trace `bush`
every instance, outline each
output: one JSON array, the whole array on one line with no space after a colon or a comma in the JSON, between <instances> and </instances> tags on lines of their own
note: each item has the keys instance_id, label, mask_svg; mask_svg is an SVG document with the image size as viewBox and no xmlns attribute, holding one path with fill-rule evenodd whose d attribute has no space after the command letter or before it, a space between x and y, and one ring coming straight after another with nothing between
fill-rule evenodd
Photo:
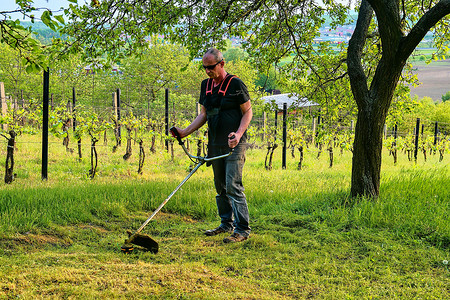
<instances>
[{"instance_id":1,"label":"bush","mask_svg":"<svg viewBox=\"0 0 450 300\"><path fill-rule=\"evenodd\" d=\"M442 101L444 102L450 99L450 92L449 90L446 94L442 95Z\"/></svg>"}]
</instances>

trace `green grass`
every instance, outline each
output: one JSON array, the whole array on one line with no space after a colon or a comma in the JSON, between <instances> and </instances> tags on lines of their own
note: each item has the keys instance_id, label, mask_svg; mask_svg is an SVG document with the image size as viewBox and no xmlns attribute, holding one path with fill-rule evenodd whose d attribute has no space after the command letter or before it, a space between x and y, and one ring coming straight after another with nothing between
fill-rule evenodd
<instances>
[{"instance_id":1,"label":"green grass","mask_svg":"<svg viewBox=\"0 0 450 300\"><path fill-rule=\"evenodd\" d=\"M264 150L248 150L244 179L251 217L252 235L246 242L230 245L221 243L224 236L205 237L201 231L218 225L212 183L212 169L204 166L193 176L143 231L160 243L160 252L156 254L138 250L129 255L119 253L128 229L136 230L149 215L170 193L187 174L189 161L176 144L174 162L164 151L148 155L143 175L137 175L136 147L130 162L121 161L121 151L112 155L110 147L100 148L99 176L93 180L87 179L88 152L82 162L78 162L75 154L66 154L60 143L52 144L48 182L40 181L39 145L26 140L26 147L17 146L16 159L17 179L10 185L2 185L0 192L0 273L0 298L63 298L210 299L445 299L450 293L450 270L443 262L450 259L450 188L450 166L448 156L440 164L437 157L431 156L427 161L409 162L404 155L400 155L398 165L392 165L392 158L384 154L380 197L375 200L349 198L351 162L350 153L335 154L334 166L330 169L325 151L318 160L315 149L306 153L302 171L296 170L297 161L289 156L286 170L281 169L281 152L276 152L273 171L264 170Z\"/></svg>"}]
</instances>

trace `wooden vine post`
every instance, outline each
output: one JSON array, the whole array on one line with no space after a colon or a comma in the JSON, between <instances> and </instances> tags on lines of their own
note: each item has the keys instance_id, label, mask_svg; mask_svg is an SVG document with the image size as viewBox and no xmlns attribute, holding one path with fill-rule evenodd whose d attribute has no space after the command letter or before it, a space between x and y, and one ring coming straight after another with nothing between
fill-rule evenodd
<instances>
[{"instance_id":1,"label":"wooden vine post","mask_svg":"<svg viewBox=\"0 0 450 300\"><path fill-rule=\"evenodd\" d=\"M114 124L114 134L116 142L115 146L113 146L113 151L114 153L121 144L121 140L120 121L120 89L116 89L118 90L112 94L112 100L114 116L113 120Z\"/></svg>"},{"instance_id":2,"label":"wooden vine post","mask_svg":"<svg viewBox=\"0 0 450 300\"><path fill-rule=\"evenodd\" d=\"M75 87L73 87L72 92L72 111L70 115L72 116L72 124L73 132L77 132L76 107L76 91ZM80 161L82 158L82 145L81 136L77 136L77 141L78 157Z\"/></svg>"},{"instance_id":3,"label":"wooden vine post","mask_svg":"<svg viewBox=\"0 0 450 300\"><path fill-rule=\"evenodd\" d=\"M1 111L3 116L5 116L7 112L7 105L5 92L4 83L2 82L0 82L0 95ZM2 124L2 130L6 131L7 129L7 124Z\"/></svg>"}]
</instances>

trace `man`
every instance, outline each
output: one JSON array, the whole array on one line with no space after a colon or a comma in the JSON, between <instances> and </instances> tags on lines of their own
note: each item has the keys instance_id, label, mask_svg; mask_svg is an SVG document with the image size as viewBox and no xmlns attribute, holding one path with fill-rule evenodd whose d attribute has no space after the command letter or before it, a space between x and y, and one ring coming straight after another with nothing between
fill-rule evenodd
<instances>
[{"instance_id":1,"label":"man","mask_svg":"<svg viewBox=\"0 0 450 300\"><path fill-rule=\"evenodd\" d=\"M246 86L240 79L227 73L224 68L225 61L221 52L215 48L211 48L204 55L202 59L204 69L209 78L204 80L201 85L201 92L199 102L201 106L201 112L191 124L184 129L177 128L181 138L187 136L208 122L208 156L212 157L228 153L232 147L234 152L226 158L212 161L215 187L217 192L216 201L221 222L217 228L205 231L206 236L212 236L223 233L233 233L222 241L226 243L245 241L250 233L248 208L242 180L242 172L245 160L246 142L247 138L246 131L252 118L252 109L249 94Z\"/></svg>"}]
</instances>

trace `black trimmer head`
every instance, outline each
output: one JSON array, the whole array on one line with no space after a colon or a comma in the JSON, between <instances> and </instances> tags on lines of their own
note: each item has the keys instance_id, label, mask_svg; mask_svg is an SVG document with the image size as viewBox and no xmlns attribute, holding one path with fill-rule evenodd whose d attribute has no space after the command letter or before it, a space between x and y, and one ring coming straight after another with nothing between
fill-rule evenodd
<instances>
[{"instance_id":1,"label":"black trimmer head","mask_svg":"<svg viewBox=\"0 0 450 300\"><path fill-rule=\"evenodd\" d=\"M147 249L149 251L156 254L158 252L159 248L158 243L149 236L144 234L136 233L132 234L128 231L129 237L129 238L125 240L125 242L121 247L121 251L125 253L131 253L134 249L134 245L137 245Z\"/></svg>"}]
</instances>

